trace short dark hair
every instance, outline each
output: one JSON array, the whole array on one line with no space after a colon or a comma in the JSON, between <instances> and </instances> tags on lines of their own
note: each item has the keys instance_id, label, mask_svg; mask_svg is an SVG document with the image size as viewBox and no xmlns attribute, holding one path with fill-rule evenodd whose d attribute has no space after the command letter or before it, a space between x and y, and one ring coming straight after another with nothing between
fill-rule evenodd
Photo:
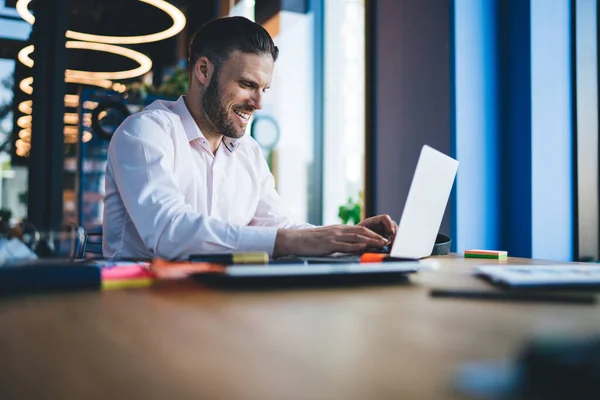
<instances>
[{"instance_id":1,"label":"short dark hair","mask_svg":"<svg viewBox=\"0 0 600 400\"><path fill-rule=\"evenodd\" d=\"M275 62L278 58L279 50L266 30L258 24L245 17L226 17L214 19L202 25L192 36L189 43L189 69L191 73L199 57L205 56L219 69L222 64L229 57L230 53L237 50L249 54L270 54Z\"/></svg>"}]
</instances>

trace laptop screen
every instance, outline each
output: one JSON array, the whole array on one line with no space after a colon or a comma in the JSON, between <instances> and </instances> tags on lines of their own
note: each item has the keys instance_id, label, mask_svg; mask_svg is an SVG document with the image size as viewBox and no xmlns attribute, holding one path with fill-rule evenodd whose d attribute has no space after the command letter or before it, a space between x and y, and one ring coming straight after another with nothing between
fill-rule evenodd
<instances>
[{"instance_id":1,"label":"laptop screen","mask_svg":"<svg viewBox=\"0 0 600 400\"><path fill-rule=\"evenodd\" d=\"M422 258L431 255L437 234L441 224L458 168L458 161L426 145L422 149L409 191L390 255L395 257L416 258Z\"/></svg>"}]
</instances>

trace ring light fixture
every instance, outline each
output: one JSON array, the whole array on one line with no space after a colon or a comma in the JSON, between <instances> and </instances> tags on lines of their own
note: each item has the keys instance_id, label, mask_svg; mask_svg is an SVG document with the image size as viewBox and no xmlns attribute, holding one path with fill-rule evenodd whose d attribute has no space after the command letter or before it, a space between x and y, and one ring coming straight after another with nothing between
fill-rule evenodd
<instances>
[{"instance_id":1,"label":"ring light fixture","mask_svg":"<svg viewBox=\"0 0 600 400\"><path fill-rule=\"evenodd\" d=\"M83 108L86 109L92 110L96 108L97 107L99 103L95 101L86 100L83 104Z\"/></svg>"},{"instance_id":2,"label":"ring light fixture","mask_svg":"<svg viewBox=\"0 0 600 400\"><path fill-rule=\"evenodd\" d=\"M140 76L148 72L152 67L152 62L149 57L139 52L124 47L100 43L73 41L66 41L66 48L73 49L101 51L123 56L132 59L138 63L139 67L129 70L109 72L99 72L75 70L66 69L65 73L66 77L81 79L115 80L128 79ZM30 56L34 49L34 45L28 45L21 50L18 54L19 61L30 68L34 66L34 61Z\"/></svg>"},{"instance_id":3,"label":"ring light fixture","mask_svg":"<svg viewBox=\"0 0 600 400\"><path fill-rule=\"evenodd\" d=\"M72 70L66 69L66 76L89 79L119 80L124 79L128 79L140 76L148 72L152 67L152 62L149 57L137 51L123 47L101 43L97 43L76 41L66 41L66 47L70 49L76 49L100 51L120 55L131 59L139 63L139 67L129 70L109 72L99 72Z\"/></svg>"},{"instance_id":4,"label":"ring light fixture","mask_svg":"<svg viewBox=\"0 0 600 400\"><path fill-rule=\"evenodd\" d=\"M78 107L79 103L79 95L75 94L65 94L64 99L64 103L66 107L70 107L74 108Z\"/></svg>"},{"instance_id":5,"label":"ring light fixture","mask_svg":"<svg viewBox=\"0 0 600 400\"><path fill-rule=\"evenodd\" d=\"M78 126L70 125L66 125L63 131L64 135L79 135L79 130Z\"/></svg>"},{"instance_id":6,"label":"ring light fixture","mask_svg":"<svg viewBox=\"0 0 600 400\"><path fill-rule=\"evenodd\" d=\"M32 68L34 64L33 60L30 56L34 49L34 45L28 45L20 50L18 53L17 57L20 62L26 66L30 68Z\"/></svg>"},{"instance_id":7,"label":"ring light fixture","mask_svg":"<svg viewBox=\"0 0 600 400\"><path fill-rule=\"evenodd\" d=\"M76 83L88 85L96 86L107 89L112 89L117 92L122 93L126 90L126 86L122 84L112 82L108 80L90 79L73 76L69 77L65 77L65 82L70 83ZM33 84L33 77L27 77L22 80L19 84L19 88L25 93L29 95L33 94L32 82ZM71 106L69 105L65 103L66 106ZM66 96L65 97L65 101L67 101Z\"/></svg>"},{"instance_id":8,"label":"ring light fixture","mask_svg":"<svg viewBox=\"0 0 600 400\"><path fill-rule=\"evenodd\" d=\"M33 89L31 85L33 82L33 77L27 77L20 81L19 86L20 89L25 93L29 95L33 94Z\"/></svg>"},{"instance_id":9,"label":"ring light fixture","mask_svg":"<svg viewBox=\"0 0 600 400\"><path fill-rule=\"evenodd\" d=\"M133 36L111 36L97 35L67 30L66 38L74 40L66 41L66 48L75 49L101 51L123 56L129 58L138 63L138 67L130 70L109 72L72 70L66 69L64 82L96 86L122 93L126 91L126 85L111 81L134 78L147 73L152 67L152 60L142 53L115 44L139 44L159 41L174 36L183 30L186 24L186 17L178 8L164 0L138 0L142 2L153 6L166 13L172 20L172 24L168 29L150 34ZM27 99L19 104L18 108L25 116L18 118L18 124L22 129L19 133L20 138L16 143L16 155L23 157L29 156L30 149L32 101ZM17 0L16 9L20 16L32 26L35 22L35 18L27 7L32 0ZM28 45L18 53L18 60L29 68L34 67L34 60L30 57L34 50L34 45ZM19 88L25 93L29 95L33 93L33 77L26 77L19 84ZM79 103L79 95L65 95L65 107L77 107ZM65 113L65 123L73 123L78 115L73 113ZM74 130L70 127L65 127L64 135L73 136ZM82 138L85 143L92 138L92 134L86 131Z\"/></svg>"},{"instance_id":10,"label":"ring light fixture","mask_svg":"<svg viewBox=\"0 0 600 400\"><path fill-rule=\"evenodd\" d=\"M31 137L31 129L29 128L25 129L23 129L19 131L19 135L18 133L19 138L23 139L27 139Z\"/></svg>"},{"instance_id":11,"label":"ring light fixture","mask_svg":"<svg viewBox=\"0 0 600 400\"><path fill-rule=\"evenodd\" d=\"M18 109L21 113L29 115L30 114L32 114L32 107L33 103L32 100L26 100L19 103L18 108Z\"/></svg>"},{"instance_id":12,"label":"ring light fixture","mask_svg":"<svg viewBox=\"0 0 600 400\"><path fill-rule=\"evenodd\" d=\"M32 120L32 116L30 115L24 115L26 116L22 116L17 119L17 124L20 128L27 129L31 129Z\"/></svg>"},{"instance_id":13,"label":"ring light fixture","mask_svg":"<svg viewBox=\"0 0 600 400\"><path fill-rule=\"evenodd\" d=\"M64 113L64 117L63 118L64 124L70 124L75 125L79 123L79 114L77 113Z\"/></svg>"},{"instance_id":14,"label":"ring light fixture","mask_svg":"<svg viewBox=\"0 0 600 400\"><path fill-rule=\"evenodd\" d=\"M31 147L31 145L30 143L25 141L22 139L18 139L15 144L17 148L17 150L21 150L22 153L28 153Z\"/></svg>"},{"instance_id":15,"label":"ring light fixture","mask_svg":"<svg viewBox=\"0 0 600 400\"><path fill-rule=\"evenodd\" d=\"M105 89L109 89L113 86L113 82L106 80L92 79L77 77L69 76L65 76L65 83L81 84L100 87Z\"/></svg>"},{"instance_id":16,"label":"ring light fixture","mask_svg":"<svg viewBox=\"0 0 600 400\"><path fill-rule=\"evenodd\" d=\"M168 2L163 0L139 0L140 2L148 4L157 8L169 15L172 20L172 25L166 30L150 34L134 36L109 36L90 34L68 30L66 33L66 38L77 40L91 42L98 42L114 44L139 44L159 41L173 36L182 31L186 23L186 17L179 9ZM16 4L16 9L20 16L31 25L35 22L35 18L28 8L29 3L33 0L18 0Z\"/></svg>"}]
</instances>

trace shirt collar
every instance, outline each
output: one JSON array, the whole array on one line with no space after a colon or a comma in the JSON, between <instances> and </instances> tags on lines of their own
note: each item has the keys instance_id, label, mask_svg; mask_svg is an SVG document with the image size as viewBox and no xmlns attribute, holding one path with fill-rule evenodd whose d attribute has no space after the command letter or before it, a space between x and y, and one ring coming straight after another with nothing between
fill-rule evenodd
<instances>
[{"instance_id":1,"label":"shirt collar","mask_svg":"<svg viewBox=\"0 0 600 400\"><path fill-rule=\"evenodd\" d=\"M189 141L200 139L202 143L208 145L208 143L205 137L200 130L188 109L185 103L183 94L174 104L171 109L174 112L179 116ZM240 139L233 139L223 136L222 142L227 150L232 153L239 147Z\"/></svg>"}]
</instances>

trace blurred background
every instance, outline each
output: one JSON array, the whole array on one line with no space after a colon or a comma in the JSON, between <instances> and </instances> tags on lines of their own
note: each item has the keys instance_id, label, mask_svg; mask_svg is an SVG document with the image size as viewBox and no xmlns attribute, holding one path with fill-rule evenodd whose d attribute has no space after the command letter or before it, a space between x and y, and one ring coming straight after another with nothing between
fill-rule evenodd
<instances>
[{"instance_id":1,"label":"blurred background","mask_svg":"<svg viewBox=\"0 0 600 400\"><path fill-rule=\"evenodd\" d=\"M211 18L241 14L265 26L280 49L271 89L265 97L263 110L256 114L247 132L258 141L276 179L277 189L297 218L316 224L355 223L365 216L386 212L399 221L421 147L427 144L460 160L459 174L441 230L453 238L453 251L475 248L508 250L510 255L561 260L597 261L600 257L598 154L598 0L53 0L0 0L0 209L10 212L11 224L25 219L41 230L57 229L73 221L90 232L102 227L105 155L113 131L128 114L136 112L157 99L175 99L187 90L187 42L194 31Z\"/></svg>"}]
</instances>

